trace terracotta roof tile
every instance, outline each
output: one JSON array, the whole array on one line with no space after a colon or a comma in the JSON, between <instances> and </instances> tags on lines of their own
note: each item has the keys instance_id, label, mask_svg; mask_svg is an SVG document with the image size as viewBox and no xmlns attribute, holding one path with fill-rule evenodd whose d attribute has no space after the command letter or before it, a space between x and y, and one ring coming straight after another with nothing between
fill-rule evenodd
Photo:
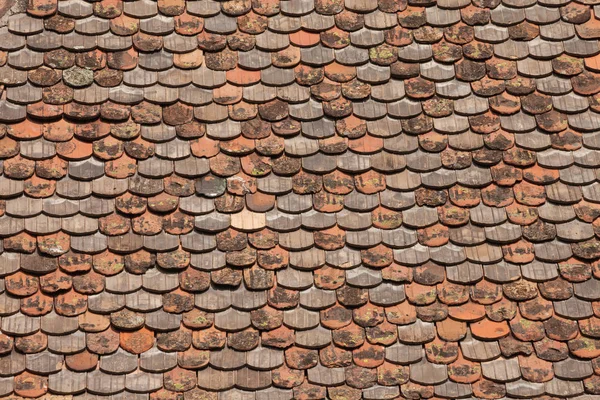
<instances>
[{"instance_id":1,"label":"terracotta roof tile","mask_svg":"<svg viewBox=\"0 0 600 400\"><path fill-rule=\"evenodd\" d=\"M42 397L47 395L125 399L218 398L229 399L350 398L535 398L572 397L591 398L599 393L597 313L598 204L597 175L598 125L598 35L593 5L567 2L465 1L461 0L413 1L316 0L218 2L157 1L37 1L5 7L0 60L0 82L5 85L0 111L0 251L1 374L0 396Z\"/></svg>"}]
</instances>

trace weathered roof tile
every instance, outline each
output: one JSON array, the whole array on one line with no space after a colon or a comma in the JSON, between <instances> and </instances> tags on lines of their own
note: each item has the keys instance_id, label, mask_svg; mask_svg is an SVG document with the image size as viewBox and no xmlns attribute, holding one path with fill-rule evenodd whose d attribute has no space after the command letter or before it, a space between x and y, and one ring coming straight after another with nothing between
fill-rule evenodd
<instances>
[{"instance_id":1,"label":"weathered roof tile","mask_svg":"<svg viewBox=\"0 0 600 400\"><path fill-rule=\"evenodd\" d=\"M306 0L251 2L182 1L171 4L141 0L116 5L71 0L30 3L25 13L12 7L1 30L0 81L6 89L0 105L0 232L0 312L2 319L0 397L42 393L75 394L77 398L156 399L174 397L240 399L441 397L593 397L595 356L594 305L600 298L595 267L600 252L596 238L598 141L598 43L591 5L552 1L496 1L486 7L463 0L402 4L395 2ZM530 375L535 356L542 362L543 379ZM431 353L442 346L447 357ZM34 389L23 388L30 377Z\"/></svg>"}]
</instances>

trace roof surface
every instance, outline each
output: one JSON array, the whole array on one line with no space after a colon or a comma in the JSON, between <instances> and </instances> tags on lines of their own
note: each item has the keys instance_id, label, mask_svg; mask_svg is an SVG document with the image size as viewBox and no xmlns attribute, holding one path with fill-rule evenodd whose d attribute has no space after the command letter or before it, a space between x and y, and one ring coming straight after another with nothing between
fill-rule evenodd
<instances>
[{"instance_id":1,"label":"roof surface","mask_svg":"<svg viewBox=\"0 0 600 400\"><path fill-rule=\"evenodd\" d=\"M600 392L600 101L600 6L596 0L438 0L198 0L101 0L1 0L0 5L0 174L0 398L145 400L254 400L474 398L598 399Z\"/></svg>"}]
</instances>

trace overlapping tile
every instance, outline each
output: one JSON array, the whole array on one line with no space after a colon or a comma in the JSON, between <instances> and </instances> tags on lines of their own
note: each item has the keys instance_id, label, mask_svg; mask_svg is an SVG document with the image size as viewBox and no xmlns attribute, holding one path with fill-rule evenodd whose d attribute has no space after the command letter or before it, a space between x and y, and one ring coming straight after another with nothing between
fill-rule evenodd
<instances>
[{"instance_id":1,"label":"overlapping tile","mask_svg":"<svg viewBox=\"0 0 600 400\"><path fill-rule=\"evenodd\" d=\"M251 0L100 0L14 0L0 6L0 352L0 398L129 399L217 399L567 398L590 399L600 396L600 226L599 155L600 110L598 6L593 1Z\"/></svg>"}]
</instances>

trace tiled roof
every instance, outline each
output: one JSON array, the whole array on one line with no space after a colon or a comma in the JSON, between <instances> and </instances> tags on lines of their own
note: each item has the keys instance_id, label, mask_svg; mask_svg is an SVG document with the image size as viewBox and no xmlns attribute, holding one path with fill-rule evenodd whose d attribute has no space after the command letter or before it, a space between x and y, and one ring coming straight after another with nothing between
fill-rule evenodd
<instances>
[{"instance_id":1,"label":"tiled roof","mask_svg":"<svg viewBox=\"0 0 600 400\"><path fill-rule=\"evenodd\" d=\"M350 400L483 398L596 399L600 396L600 8L599 0L150 0L0 0L0 287L0 399L42 398L57 400Z\"/></svg>"}]
</instances>

